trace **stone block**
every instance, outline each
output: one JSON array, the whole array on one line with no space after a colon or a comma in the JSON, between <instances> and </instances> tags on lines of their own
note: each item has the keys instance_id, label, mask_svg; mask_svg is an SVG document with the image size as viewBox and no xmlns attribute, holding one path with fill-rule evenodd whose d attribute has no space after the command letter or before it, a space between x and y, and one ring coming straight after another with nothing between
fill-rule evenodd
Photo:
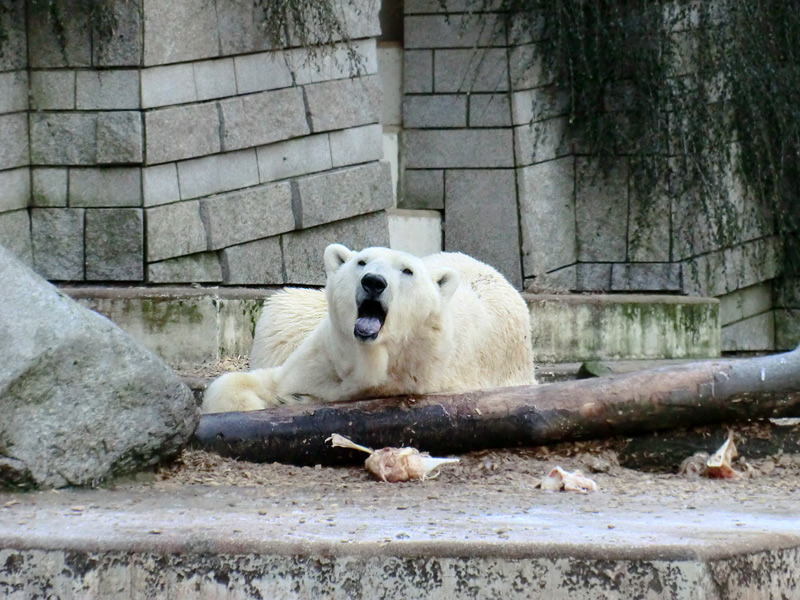
<instances>
[{"instance_id":1,"label":"stone block","mask_svg":"<svg viewBox=\"0 0 800 600\"><path fill-rule=\"evenodd\" d=\"M628 233L628 260L639 262L670 262L671 213L671 196L666 179L662 178L653 186L643 183L651 179L648 173L639 172L643 168L634 160L630 183L630 203Z\"/></svg>"},{"instance_id":2,"label":"stone block","mask_svg":"<svg viewBox=\"0 0 800 600\"><path fill-rule=\"evenodd\" d=\"M518 169L519 209L521 224L524 275L538 277L556 269L575 263L577 258L574 188L574 158L567 157Z\"/></svg>"},{"instance_id":3,"label":"stone block","mask_svg":"<svg viewBox=\"0 0 800 600\"><path fill-rule=\"evenodd\" d=\"M150 167L142 168L142 175L143 205L146 207L165 204L180 200L180 191L178 181L177 167L176 163L167 163Z\"/></svg>"},{"instance_id":4,"label":"stone block","mask_svg":"<svg viewBox=\"0 0 800 600\"><path fill-rule=\"evenodd\" d=\"M601 291L610 291L611 287L611 271L612 265L608 263L577 263L576 280L576 291L590 291L594 292Z\"/></svg>"},{"instance_id":5,"label":"stone block","mask_svg":"<svg viewBox=\"0 0 800 600\"><path fill-rule=\"evenodd\" d=\"M193 102L197 101L197 93L195 84L193 64L188 63L153 67L141 70L141 96L143 108L148 108Z\"/></svg>"},{"instance_id":6,"label":"stone block","mask_svg":"<svg viewBox=\"0 0 800 600\"><path fill-rule=\"evenodd\" d=\"M504 94L475 94L469 96L469 127L510 127L512 124L510 103L508 95Z\"/></svg>"},{"instance_id":7,"label":"stone block","mask_svg":"<svg viewBox=\"0 0 800 600\"><path fill-rule=\"evenodd\" d=\"M577 265L571 265L537 276L528 278L526 277L524 283L526 291L534 293L568 293L577 289Z\"/></svg>"},{"instance_id":8,"label":"stone block","mask_svg":"<svg viewBox=\"0 0 800 600\"><path fill-rule=\"evenodd\" d=\"M30 123L30 143L31 163L35 165L90 165L96 163L96 130L97 118L95 113L31 113L29 117ZM2 133L2 117L0 117L0 136ZM2 144L0 144L0 156L2 156Z\"/></svg>"},{"instance_id":9,"label":"stone block","mask_svg":"<svg viewBox=\"0 0 800 600\"><path fill-rule=\"evenodd\" d=\"M398 204L398 208L413 209L444 209L444 171L439 169L417 170L404 169L403 174L402 192Z\"/></svg>"},{"instance_id":10,"label":"stone block","mask_svg":"<svg viewBox=\"0 0 800 600\"><path fill-rule=\"evenodd\" d=\"M103 67L138 66L142 65L143 23L143 11L142 0L127 0L106 3L103 8L114 24L113 30L110 34L101 24L94 27L92 35L92 45L93 65Z\"/></svg>"},{"instance_id":11,"label":"stone block","mask_svg":"<svg viewBox=\"0 0 800 600\"><path fill-rule=\"evenodd\" d=\"M796 348L800 345L800 310L796 309L782 309L774 311L775 345L775 350L792 350Z\"/></svg>"},{"instance_id":12,"label":"stone block","mask_svg":"<svg viewBox=\"0 0 800 600\"><path fill-rule=\"evenodd\" d=\"M207 233L208 249L214 250L275 235L295 228L295 217L293 213L293 202L291 186L288 182L266 185L221 195L201 201L201 213Z\"/></svg>"},{"instance_id":13,"label":"stone block","mask_svg":"<svg viewBox=\"0 0 800 600\"><path fill-rule=\"evenodd\" d=\"M721 250L697 256L683 262L683 284L684 292L692 295L719 296L775 278L780 271L780 245L775 235Z\"/></svg>"},{"instance_id":14,"label":"stone block","mask_svg":"<svg viewBox=\"0 0 800 600\"><path fill-rule=\"evenodd\" d=\"M404 26L404 47L409 49L420 48L462 48L473 49L478 47L495 46L506 46L504 21L495 14L485 14L481 16L480 23L468 15L452 14L450 15L430 15L406 16Z\"/></svg>"},{"instance_id":15,"label":"stone block","mask_svg":"<svg viewBox=\"0 0 800 600\"><path fill-rule=\"evenodd\" d=\"M330 143L328 133L301 137L257 148L258 166L260 179L262 183L288 178L315 172L328 170L332 168Z\"/></svg>"},{"instance_id":16,"label":"stone block","mask_svg":"<svg viewBox=\"0 0 800 600\"><path fill-rule=\"evenodd\" d=\"M399 47L382 46L377 49L378 74L381 80L382 98L380 123L384 126L402 126L403 73L404 69L403 60L403 49Z\"/></svg>"},{"instance_id":17,"label":"stone block","mask_svg":"<svg viewBox=\"0 0 800 600\"><path fill-rule=\"evenodd\" d=\"M388 208L393 205L393 196L391 186L391 177L388 164L383 162L374 162L369 164L302 177L297 180L297 189L299 196L299 207L296 203L297 228L307 228Z\"/></svg>"},{"instance_id":18,"label":"stone block","mask_svg":"<svg viewBox=\"0 0 800 600\"><path fill-rule=\"evenodd\" d=\"M165 259L202 252L208 249L207 238L204 224L200 214L200 201L185 201L172 204L148 208L146 212L146 224L147 258L148 262L154 262Z\"/></svg>"},{"instance_id":19,"label":"stone block","mask_svg":"<svg viewBox=\"0 0 800 600\"><path fill-rule=\"evenodd\" d=\"M27 210L19 210L10 212L0 213L0 245L8 250L24 263L29 266L33 265L30 218Z\"/></svg>"},{"instance_id":20,"label":"stone block","mask_svg":"<svg viewBox=\"0 0 800 600\"><path fill-rule=\"evenodd\" d=\"M205 0L177 0L166 3L159 0L143 0L144 12L144 33L143 37L144 49L144 66L159 65L217 57L220 52L220 41L216 3Z\"/></svg>"},{"instance_id":21,"label":"stone block","mask_svg":"<svg viewBox=\"0 0 800 600\"><path fill-rule=\"evenodd\" d=\"M43 70L43 71L30 71L30 101L32 109L43 110L67 110L75 108L76 71L70 70Z\"/></svg>"},{"instance_id":22,"label":"stone block","mask_svg":"<svg viewBox=\"0 0 800 600\"><path fill-rule=\"evenodd\" d=\"M255 149L240 151L220 154L179 162L177 167L181 198L185 200L243 188L259 184L259 175Z\"/></svg>"},{"instance_id":23,"label":"stone block","mask_svg":"<svg viewBox=\"0 0 800 600\"><path fill-rule=\"evenodd\" d=\"M423 257L443 251L442 229L442 215L440 211L430 210L387 209L390 244L390 248L406 252L416 256Z\"/></svg>"},{"instance_id":24,"label":"stone block","mask_svg":"<svg viewBox=\"0 0 800 600\"><path fill-rule=\"evenodd\" d=\"M515 173L513 169L487 169L483 170L448 170L445 174L445 250L463 252L491 265L503 274L517 289L521 289L522 279Z\"/></svg>"},{"instance_id":25,"label":"stone block","mask_svg":"<svg viewBox=\"0 0 800 600\"><path fill-rule=\"evenodd\" d=\"M18 70L23 71L28 68L28 58L26 16L26 3L12 1L3 3L3 8L0 12L0 31L5 32L2 55L0 55L0 71L11 71Z\"/></svg>"},{"instance_id":26,"label":"stone block","mask_svg":"<svg viewBox=\"0 0 800 600\"><path fill-rule=\"evenodd\" d=\"M23 111L28 109L28 71L12 71L10 72L0 72L0 114Z\"/></svg>"},{"instance_id":27,"label":"stone block","mask_svg":"<svg viewBox=\"0 0 800 600\"><path fill-rule=\"evenodd\" d=\"M143 231L143 209L127 208L95 209L85 211L85 259L86 279L90 281L141 281L143 277L144 246Z\"/></svg>"},{"instance_id":28,"label":"stone block","mask_svg":"<svg viewBox=\"0 0 800 600\"><path fill-rule=\"evenodd\" d=\"M237 95L237 88L233 57L216 60L202 61L193 63L195 84L197 99L201 101L211 99Z\"/></svg>"},{"instance_id":29,"label":"stone block","mask_svg":"<svg viewBox=\"0 0 800 600\"><path fill-rule=\"evenodd\" d=\"M465 93L486 92L495 93L508 91L508 61L506 49L458 49L438 50L434 51L434 81L433 85L435 93Z\"/></svg>"},{"instance_id":30,"label":"stone block","mask_svg":"<svg viewBox=\"0 0 800 600\"><path fill-rule=\"evenodd\" d=\"M5 115L0 115L0 169L7 169L29 165L28 135L28 121L26 113L13 113Z\"/></svg>"},{"instance_id":31,"label":"stone block","mask_svg":"<svg viewBox=\"0 0 800 600\"><path fill-rule=\"evenodd\" d=\"M218 22L221 54L226 56L247 54L270 49L274 44L261 24L264 17L263 12L259 5L249 0L228 0L216 5Z\"/></svg>"},{"instance_id":32,"label":"stone block","mask_svg":"<svg viewBox=\"0 0 800 600\"><path fill-rule=\"evenodd\" d=\"M141 163L143 159L143 137L141 115L138 111L114 111L98 113L96 128L96 159L99 164Z\"/></svg>"},{"instance_id":33,"label":"stone block","mask_svg":"<svg viewBox=\"0 0 800 600\"><path fill-rule=\"evenodd\" d=\"M224 282L228 285L272 285L284 283L282 250L279 236L276 236L225 248L220 253Z\"/></svg>"},{"instance_id":34,"label":"stone block","mask_svg":"<svg viewBox=\"0 0 800 600\"><path fill-rule=\"evenodd\" d=\"M382 145L383 149L382 153L384 161L388 163L390 168L392 189L394 199L396 205L398 195L400 172L399 138L401 132L398 130L395 131L391 130L384 130L382 134Z\"/></svg>"},{"instance_id":35,"label":"stone block","mask_svg":"<svg viewBox=\"0 0 800 600\"><path fill-rule=\"evenodd\" d=\"M720 297L720 321L723 326L769 311L773 306L772 298L773 298L771 282L766 282L735 291Z\"/></svg>"},{"instance_id":36,"label":"stone block","mask_svg":"<svg viewBox=\"0 0 800 600\"><path fill-rule=\"evenodd\" d=\"M91 50L92 46L90 20L90 12L82 0L60 0L56 2L34 2L28 7L27 22L29 61L30 68L89 67L92 63Z\"/></svg>"},{"instance_id":37,"label":"stone block","mask_svg":"<svg viewBox=\"0 0 800 600\"><path fill-rule=\"evenodd\" d=\"M406 130L403 135L404 153L407 168L501 168L514 166L513 135L511 129L499 129L461 130Z\"/></svg>"},{"instance_id":38,"label":"stone block","mask_svg":"<svg viewBox=\"0 0 800 600\"><path fill-rule=\"evenodd\" d=\"M28 208L31 196L31 180L29 168L25 167L11 170L0 171L0 212L4 212Z\"/></svg>"},{"instance_id":39,"label":"stone block","mask_svg":"<svg viewBox=\"0 0 800 600\"><path fill-rule=\"evenodd\" d=\"M243 96L219 102L220 110L222 149L227 151L258 146L308 134L309 130L302 89L295 87Z\"/></svg>"},{"instance_id":40,"label":"stone block","mask_svg":"<svg viewBox=\"0 0 800 600\"><path fill-rule=\"evenodd\" d=\"M38 207L67 207L68 173L68 168L34 168L32 171L32 205Z\"/></svg>"},{"instance_id":41,"label":"stone block","mask_svg":"<svg viewBox=\"0 0 800 600\"><path fill-rule=\"evenodd\" d=\"M722 326L722 351L770 351L775 349L775 321L773 312L769 311L740 321Z\"/></svg>"},{"instance_id":42,"label":"stone block","mask_svg":"<svg viewBox=\"0 0 800 600\"><path fill-rule=\"evenodd\" d=\"M774 302L776 308L800 308L800 277L785 274L774 281Z\"/></svg>"},{"instance_id":43,"label":"stone block","mask_svg":"<svg viewBox=\"0 0 800 600\"><path fill-rule=\"evenodd\" d=\"M509 57L509 76L512 88L517 90L538 88L554 84L552 70L544 68L546 51L542 42L512 46Z\"/></svg>"},{"instance_id":44,"label":"stone block","mask_svg":"<svg viewBox=\"0 0 800 600\"><path fill-rule=\"evenodd\" d=\"M573 154L573 150L568 132L568 120L564 118L555 118L536 122L514 128L514 152L518 166L525 166L552 160Z\"/></svg>"},{"instance_id":45,"label":"stone block","mask_svg":"<svg viewBox=\"0 0 800 600\"><path fill-rule=\"evenodd\" d=\"M611 274L611 291L620 292L681 292L681 265L677 263L617 263L612 265Z\"/></svg>"},{"instance_id":46,"label":"stone block","mask_svg":"<svg viewBox=\"0 0 800 600\"><path fill-rule=\"evenodd\" d=\"M147 265L148 283L218 283L223 281L219 257L216 252L204 252L153 263Z\"/></svg>"},{"instance_id":47,"label":"stone block","mask_svg":"<svg viewBox=\"0 0 800 600\"><path fill-rule=\"evenodd\" d=\"M286 61L286 55L282 52L262 52L256 54L252 54L234 57L234 65L238 94L246 94L283 88L291 86L293 82L292 73Z\"/></svg>"},{"instance_id":48,"label":"stone block","mask_svg":"<svg viewBox=\"0 0 800 600\"><path fill-rule=\"evenodd\" d=\"M476 12L484 10L499 9L502 5L496 0L490 3L485 0L404 0L403 6L405 15L422 14Z\"/></svg>"},{"instance_id":49,"label":"stone block","mask_svg":"<svg viewBox=\"0 0 800 600\"><path fill-rule=\"evenodd\" d=\"M337 44L331 49L323 53L303 47L294 49L286 53L287 63L297 85L302 85L338 79L353 78L376 74L378 72L376 44L375 40L351 41L349 47L345 44Z\"/></svg>"},{"instance_id":50,"label":"stone block","mask_svg":"<svg viewBox=\"0 0 800 600\"><path fill-rule=\"evenodd\" d=\"M326 278L322 259L324 250L330 243L340 243L354 249L376 246L388 247L390 243L388 228L388 215L384 211L349 219L282 235L282 240L285 271L285 283L299 285L324 285Z\"/></svg>"},{"instance_id":51,"label":"stone block","mask_svg":"<svg viewBox=\"0 0 800 600\"><path fill-rule=\"evenodd\" d=\"M403 123L405 128L462 128L467 126L467 95L443 94L436 95L408 95L404 97L403 106Z\"/></svg>"},{"instance_id":52,"label":"stone block","mask_svg":"<svg viewBox=\"0 0 800 600\"><path fill-rule=\"evenodd\" d=\"M145 112L145 122L146 140L145 144L147 165L149 165L213 154L221 151L219 114L216 103L204 103L185 106L171 107Z\"/></svg>"},{"instance_id":53,"label":"stone block","mask_svg":"<svg viewBox=\"0 0 800 600\"><path fill-rule=\"evenodd\" d=\"M330 150L333 168L379 160L383 157L383 139L382 128L380 123L336 131L330 133Z\"/></svg>"},{"instance_id":54,"label":"stone block","mask_svg":"<svg viewBox=\"0 0 800 600\"><path fill-rule=\"evenodd\" d=\"M76 75L76 108L80 110L130 109L138 109L140 102L139 71L135 69L120 69L78 71Z\"/></svg>"},{"instance_id":55,"label":"stone block","mask_svg":"<svg viewBox=\"0 0 800 600\"><path fill-rule=\"evenodd\" d=\"M609 165L609 170L604 172L596 160L576 157L576 188L575 193L577 242L578 246L578 260L585 262L625 262L627 258L628 186L628 164L623 158Z\"/></svg>"},{"instance_id":56,"label":"stone block","mask_svg":"<svg viewBox=\"0 0 800 600\"><path fill-rule=\"evenodd\" d=\"M84 279L84 209L68 208L35 208L30 210L31 224L31 235L34 269L43 277L50 280L71 281L80 281Z\"/></svg>"},{"instance_id":57,"label":"stone block","mask_svg":"<svg viewBox=\"0 0 800 600\"><path fill-rule=\"evenodd\" d=\"M142 205L141 182L141 172L139 168L126 168L74 168L69 170L69 206L74 207L110 208L115 207L138 207Z\"/></svg>"},{"instance_id":58,"label":"stone block","mask_svg":"<svg viewBox=\"0 0 800 600\"><path fill-rule=\"evenodd\" d=\"M375 75L354 79L344 79L311 84L304 87L312 131L317 132L348 128L378 122L380 115L380 78Z\"/></svg>"},{"instance_id":59,"label":"stone block","mask_svg":"<svg viewBox=\"0 0 800 600\"><path fill-rule=\"evenodd\" d=\"M405 94L420 93L431 93L434 91L433 86L433 52L430 50L406 50L404 52L403 75L403 90Z\"/></svg>"}]
</instances>

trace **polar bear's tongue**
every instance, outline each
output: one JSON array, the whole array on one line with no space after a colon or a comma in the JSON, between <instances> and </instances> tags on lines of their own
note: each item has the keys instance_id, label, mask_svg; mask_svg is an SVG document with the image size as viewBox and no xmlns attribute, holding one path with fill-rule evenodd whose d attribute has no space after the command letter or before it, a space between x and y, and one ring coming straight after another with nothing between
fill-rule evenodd
<instances>
[{"instance_id":1,"label":"polar bear's tongue","mask_svg":"<svg viewBox=\"0 0 800 600\"><path fill-rule=\"evenodd\" d=\"M355 333L362 337L372 337L377 335L380 330L382 325L380 320L376 317L360 317L356 320L355 327Z\"/></svg>"}]
</instances>

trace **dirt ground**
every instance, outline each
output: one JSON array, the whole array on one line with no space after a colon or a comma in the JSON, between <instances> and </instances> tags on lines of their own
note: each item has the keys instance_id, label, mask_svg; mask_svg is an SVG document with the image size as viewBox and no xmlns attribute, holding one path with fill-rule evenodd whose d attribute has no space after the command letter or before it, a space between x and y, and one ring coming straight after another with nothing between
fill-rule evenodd
<instances>
[{"instance_id":1,"label":"dirt ground","mask_svg":"<svg viewBox=\"0 0 800 600\"><path fill-rule=\"evenodd\" d=\"M324 466L300 467L275 463L256 463L225 458L214 453L186 448L176 460L159 468L153 475L152 482L156 488L188 485L262 487L277 490L300 488L334 491L345 489L365 491L372 486L425 486L439 492L467 493L471 489L533 489L554 467L559 466L568 471L580 471L598 484L598 490L610 495L627 496L668 494L688 498L699 495L712 504L715 497L725 498L768 497L791 499L800 489L800 454L779 453L764 457L737 456L732 466L741 475L733 479L711 479L697 473L705 458L687 456L683 474L678 464L664 464L658 472L645 472L620 466L617 451L623 441L618 439L567 443L546 447L479 451L461 455L459 464L444 466L436 478L422 482L391 484L375 481L361 465L333 467ZM247 358L225 360L213 366L180 372L183 377L210 378L229 371L247 370ZM750 423L732 427L737 443L764 433L759 426Z\"/></svg>"}]
</instances>

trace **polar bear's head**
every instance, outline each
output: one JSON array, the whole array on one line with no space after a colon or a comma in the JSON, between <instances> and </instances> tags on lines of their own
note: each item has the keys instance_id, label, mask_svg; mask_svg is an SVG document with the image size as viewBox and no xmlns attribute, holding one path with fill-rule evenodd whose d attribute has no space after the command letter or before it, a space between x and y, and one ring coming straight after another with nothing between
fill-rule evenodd
<instances>
[{"instance_id":1,"label":"polar bear's head","mask_svg":"<svg viewBox=\"0 0 800 600\"><path fill-rule=\"evenodd\" d=\"M327 280L326 293L329 315L334 326L343 334L363 343L381 343L392 339L401 341L413 335L434 314L440 313L459 285L461 275L453 269L445 267L430 271L422 260L410 254L385 248L367 248L357 253L339 244L332 244L325 249L324 258Z\"/></svg>"}]
</instances>

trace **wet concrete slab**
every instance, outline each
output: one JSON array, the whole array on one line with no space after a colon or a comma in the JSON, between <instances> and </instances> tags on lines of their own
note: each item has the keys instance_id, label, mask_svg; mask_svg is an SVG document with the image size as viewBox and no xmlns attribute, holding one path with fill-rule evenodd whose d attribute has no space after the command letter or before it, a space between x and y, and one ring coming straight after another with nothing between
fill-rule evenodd
<instances>
[{"instance_id":1,"label":"wet concrete slab","mask_svg":"<svg viewBox=\"0 0 800 600\"><path fill-rule=\"evenodd\" d=\"M638 493L625 498L602 492L586 496L519 488L480 488L473 486L430 486L425 484L308 486L299 481L297 487L256 488L185 485L130 486L119 490L70 490L0 495L0 598L552 598L800 598L800 498L761 490L752 495L677 495Z\"/></svg>"}]
</instances>

